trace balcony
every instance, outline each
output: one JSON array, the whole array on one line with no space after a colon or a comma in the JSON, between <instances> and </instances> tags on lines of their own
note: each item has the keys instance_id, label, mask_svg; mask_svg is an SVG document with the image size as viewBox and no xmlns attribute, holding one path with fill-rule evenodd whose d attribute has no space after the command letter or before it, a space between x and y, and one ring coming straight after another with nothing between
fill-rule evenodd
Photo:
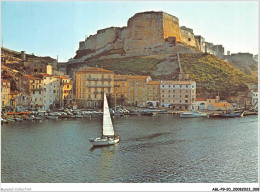
<instances>
[{"instance_id":1,"label":"balcony","mask_svg":"<svg viewBox=\"0 0 260 192\"><path fill-rule=\"evenodd\" d=\"M112 81L112 78L102 78L99 80L104 81Z\"/></svg>"},{"instance_id":2,"label":"balcony","mask_svg":"<svg viewBox=\"0 0 260 192\"><path fill-rule=\"evenodd\" d=\"M97 78L87 78L88 81L99 81L99 79Z\"/></svg>"},{"instance_id":3,"label":"balcony","mask_svg":"<svg viewBox=\"0 0 260 192\"><path fill-rule=\"evenodd\" d=\"M87 85L88 88L110 88L113 86L111 85Z\"/></svg>"},{"instance_id":4,"label":"balcony","mask_svg":"<svg viewBox=\"0 0 260 192\"><path fill-rule=\"evenodd\" d=\"M42 91L44 89L42 88L36 87L38 88L32 88L29 90L34 91Z\"/></svg>"}]
</instances>

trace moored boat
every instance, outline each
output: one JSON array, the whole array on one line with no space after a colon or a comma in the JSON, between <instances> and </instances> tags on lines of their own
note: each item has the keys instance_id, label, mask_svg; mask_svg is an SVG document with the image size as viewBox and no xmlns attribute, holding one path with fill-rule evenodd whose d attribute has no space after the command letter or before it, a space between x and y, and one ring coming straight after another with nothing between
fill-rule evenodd
<instances>
[{"instance_id":1,"label":"moored boat","mask_svg":"<svg viewBox=\"0 0 260 192\"><path fill-rule=\"evenodd\" d=\"M219 114L219 117L228 118L239 117L243 117L244 111L240 112L236 112L232 110L228 110L230 111L221 112L223 113Z\"/></svg>"},{"instance_id":2,"label":"moored boat","mask_svg":"<svg viewBox=\"0 0 260 192\"><path fill-rule=\"evenodd\" d=\"M184 112L180 113L180 117L183 118L192 118L203 117L207 117L207 114L196 111L193 111L189 112Z\"/></svg>"}]
</instances>

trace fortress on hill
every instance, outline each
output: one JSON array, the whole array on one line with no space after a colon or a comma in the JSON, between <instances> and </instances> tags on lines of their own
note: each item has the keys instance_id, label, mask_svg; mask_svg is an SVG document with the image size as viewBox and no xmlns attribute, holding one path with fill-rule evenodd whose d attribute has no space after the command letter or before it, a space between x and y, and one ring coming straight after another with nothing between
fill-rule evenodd
<instances>
[{"instance_id":1,"label":"fortress on hill","mask_svg":"<svg viewBox=\"0 0 260 192\"><path fill-rule=\"evenodd\" d=\"M100 59L107 58L119 58L139 56L160 55L178 53L176 52L185 53L202 53L206 52L215 55L220 58L231 62L234 61L236 62L241 60L250 60L250 63L255 62L252 55L245 53L234 54L230 55L230 51L227 51L227 55L224 54L224 47L221 45L215 45L210 42L206 42L202 36L198 35L194 35L193 30L187 27L179 25L179 19L176 17L164 12L157 12L151 11L149 12L145 12L137 13L127 21L127 27L112 27L100 30L98 30L96 35L91 35L83 41L79 42L79 48L76 52L76 56L68 61L69 64L78 63L85 63L87 59L96 58Z\"/></svg>"},{"instance_id":2,"label":"fortress on hill","mask_svg":"<svg viewBox=\"0 0 260 192\"><path fill-rule=\"evenodd\" d=\"M79 42L79 48L74 59L83 61L98 54L111 50L120 50L117 56L132 56L147 55L160 54L160 52L166 53L172 53L171 47L177 44L181 44L194 47L196 50L204 52L205 50L205 41L203 37L194 35L193 30L184 26L180 27L178 18L169 14L162 12L152 12L144 12L136 14L128 20L126 27L112 27L100 30L95 35L91 35L83 41Z\"/></svg>"}]
</instances>

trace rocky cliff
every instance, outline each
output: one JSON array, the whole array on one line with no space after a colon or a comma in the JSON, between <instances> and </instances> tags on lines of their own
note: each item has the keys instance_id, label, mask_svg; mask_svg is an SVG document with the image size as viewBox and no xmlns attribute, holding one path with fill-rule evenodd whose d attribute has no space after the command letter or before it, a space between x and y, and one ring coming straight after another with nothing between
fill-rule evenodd
<instances>
[{"instance_id":1,"label":"rocky cliff","mask_svg":"<svg viewBox=\"0 0 260 192\"><path fill-rule=\"evenodd\" d=\"M162 12L144 12L142 13L138 13L129 19L127 23L127 27L120 28L114 27L104 29L97 31L97 34L89 36L86 40L79 43L79 48L75 57L74 58L74 62L82 62L92 57L110 50L117 50L122 49L121 54L115 56L115 57L126 56L132 56L151 55L165 53L171 53L172 51L171 47L172 47L179 43L184 43L188 45L198 49L199 47L192 30L188 28L179 26L179 19L176 17L166 13ZM170 41L171 46L168 45Z\"/></svg>"}]
</instances>

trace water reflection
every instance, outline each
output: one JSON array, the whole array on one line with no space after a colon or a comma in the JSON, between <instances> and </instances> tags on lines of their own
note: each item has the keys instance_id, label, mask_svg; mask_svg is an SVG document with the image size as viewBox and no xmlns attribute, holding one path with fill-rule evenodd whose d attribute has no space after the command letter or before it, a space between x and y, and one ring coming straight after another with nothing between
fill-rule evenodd
<instances>
[{"instance_id":1,"label":"water reflection","mask_svg":"<svg viewBox=\"0 0 260 192\"><path fill-rule=\"evenodd\" d=\"M116 132L120 137L120 142L115 145L93 148L88 139L100 135L102 126L101 119L97 118L90 119L48 120L33 122L27 121L21 122L15 122L9 125L3 125L1 130L2 148L2 182L79 182L192 182L246 182L258 182L258 121L257 116L248 116L243 118L227 119L181 119L174 115L158 115L153 117L132 116L128 117L115 117L113 121Z\"/></svg>"}]
</instances>

